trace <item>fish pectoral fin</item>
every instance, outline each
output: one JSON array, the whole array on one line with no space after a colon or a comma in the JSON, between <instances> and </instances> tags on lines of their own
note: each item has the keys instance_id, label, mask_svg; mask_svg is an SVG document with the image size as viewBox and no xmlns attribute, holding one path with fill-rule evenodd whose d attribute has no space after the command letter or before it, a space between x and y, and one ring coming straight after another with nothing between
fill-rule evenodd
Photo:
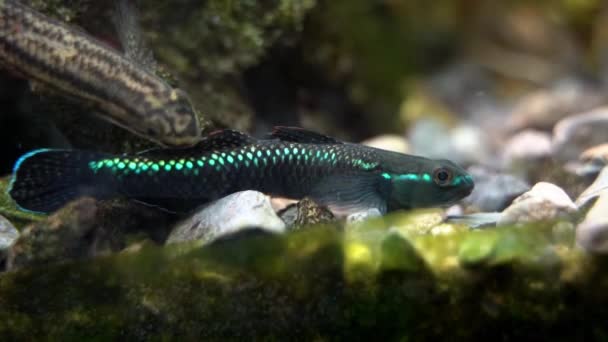
<instances>
[{"instance_id":1,"label":"fish pectoral fin","mask_svg":"<svg viewBox=\"0 0 608 342\"><path fill-rule=\"evenodd\" d=\"M130 60L137 63L151 72L155 73L157 64L151 49L146 44L141 28L138 23L139 19L139 15L136 7L131 1L123 0L115 0L115 9L112 15L112 20L116 30L125 55Z\"/></svg>"},{"instance_id":2,"label":"fish pectoral fin","mask_svg":"<svg viewBox=\"0 0 608 342\"><path fill-rule=\"evenodd\" d=\"M299 143L320 144L343 144L343 142L331 137L322 134L297 127L275 126L269 136L269 138L273 139L278 139L282 141Z\"/></svg>"},{"instance_id":3,"label":"fish pectoral fin","mask_svg":"<svg viewBox=\"0 0 608 342\"><path fill-rule=\"evenodd\" d=\"M373 208L377 208L383 215L387 210L387 203L380 187L377 175L371 173L363 175L336 175L328 177L314 186L311 190L310 197L317 203L329 207L331 211L340 215L364 211Z\"/></svg>"}]
</instances>

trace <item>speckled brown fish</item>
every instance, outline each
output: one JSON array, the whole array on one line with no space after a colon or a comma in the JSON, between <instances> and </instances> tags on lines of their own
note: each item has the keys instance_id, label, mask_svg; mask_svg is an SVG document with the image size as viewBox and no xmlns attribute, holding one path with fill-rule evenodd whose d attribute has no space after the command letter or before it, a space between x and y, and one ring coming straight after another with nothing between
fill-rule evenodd
<instances>
[{"instance_id":1,"label":"speckled brown fish","mask_svg":"<svg viewBox=\"0 0 608 342\"><path fill-rule=\"evenodd\" d=\"M0 64L8 69L13 70L33 81L55 88L75 98L94 104L100 111L102 117L135 133L163 145L177 146L192 145L200 139L200 131L198 121L189 99L185 93L179 89L174 88L157 76L145 66L84 32L48 17L14 0L0 0Z\"/></svg>"}]
</instances>

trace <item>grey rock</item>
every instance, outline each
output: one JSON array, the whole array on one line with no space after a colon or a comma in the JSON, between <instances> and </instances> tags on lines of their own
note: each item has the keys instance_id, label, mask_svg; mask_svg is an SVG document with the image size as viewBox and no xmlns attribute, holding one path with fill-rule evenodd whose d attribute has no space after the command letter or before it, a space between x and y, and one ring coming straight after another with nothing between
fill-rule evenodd
<instances>
[{"instance_id":1,"label":"grey rock","mask_svg":"<svg viewBox=\"0 0 608 342\"><path fill-rule=\"evenodd\" d=\"M513 162L522 161L526 162L535 160L552 155L551 154L551 136L547 133L535 130L524 130L511 137L506 143L503 152L503 157L504 161L507 165L511 165Z\"/></svg>"},{"instance_id":2,"label":"grey rock","mask_svg":"<svg viewBox=\"0 0 608 342\"><path fill-rule=\"evenodd\" d=\"M550 89L544 89L534 92L523 98L515 105L507 120L507 126L514 131L529 128L538 128L549 129L555 125L560 119L577 112L589 110L597 106L602 104L605 100L602 90L595 86L575 78L571 78L558 81Z\"/></svg>"},{"instance_id":3,"label":"grey rock","mask_svg":"<svg viewBox=\"0 0 608 342\"><path fill-rule=\"evenodd\" d=\"M604 143L590 148L582 152L578 161L566 163L566 169L580 176L586 177L587 176L597 175L608 163L608 143Z\"/></svg>"},{"instance_id":4,"label":"grey rock","mask_svg":"<svg viewBox=\"0 0 608 342\"><path fill-rule=\"evenodd\" d=\"M490 155L486 136L482 130L475 125L463 124L457 126L451 129L444 124L437 120L431 119L419 119L408 132L408 140L411 144L412 154L421 155L431 158L446 158L460 164L465 163L480 162L486 159ZM442 137L442 142L437 144L437 137Z\"/></svg>"},{"instance_id":5,"label":"grey rock","mask_svg":"<svg viewBox=\"0 0 608 342\"><path fill-rule=\"evenodd\" d=\"M595 253L608 253L608 189L604 189L599 195L597 200L589 211L582 222L578 226L576 230L576 241L577 245L587 251Z\"/></svg>"},{"instance_id":6,"label":"grey rock","mask_svg":"<svg viewBox=\"0 0 608 342\"><path fill-rule=\"evenodd\" d=\"M571 161L579 159L583 152L592 147L608 142L608 107L601 107L594 110L566 118L557 123L553 131L553 136L552 149L554 157L562 161Z\"/></svg>"},{"instance_id":7,"label":"grey rock","mask_svg":"<svg viewBox=\"0 0 608 342\"><path fill-rule=\"evenodd\" d=\"M12 246L19 236L19 231L13 226L9 220L0 215L0 260L4 258L6 251Z\"/></svg>"},{"instance_id":8,"label":"grey rock","mask_svg":"<svg viewBox=\"0 0 608 342\"><path fill-rule=\"evenodd\" d=\"M471 195L464 199L463 203L469 206L473 206L480 211L487 212L501 211L511 203L513 199L530 189L530 185L524 180L510 174L495 172L479 166L473 166L467 170L472 176L475 182L475 187Z\"/></svg>"},{"instance_id":9,"label":"grey rock","mask_svg":"<svg viewBox=\"0 0 608 342\"><path fill-rule=\"evenodd\" d=\"M604 167L595 180L591 185L578 196L575 202L577 206L581 207L585 205L590 201L596 198L604 191L608 190L608 167Z\"/></svg>"},{"instance_id":10,"label":"grey rock","mask_svg":"<svg viewBox=\"0 0 608 342\"><path fill-rule=\"evenodd\" d=\"M346 218L346 222L349 223L354 223L363 221L370 218L382 216L381 212L376 208L370 208L368 210L349 214Z\"/></svg>"},{"instance_id":11,"label":"grey rock","mask_svg":"<svg viewBox=\"0 0 608 342\"><path fill-rule=\"evenodd\" d=\"M573 214L577 212L577 207L563 189L553 184L545 182L539 182L529 191L515 199L511 205L502 212L496 225L502 225L518 223L522 223L563 218L570 218Z\"/></svg>"},{"instance_id":12,"label":"grey rock","mask_svg":"<svg viewBox=\"0 0 608 342\"><path fill-rule=\"evenodd\" d=\"M448 215L445 222L449 223L462 224L468 226L473 229L476 229L488 227L494 227L500 218L502 213L498 212L481 212L483 213L478 213L463 215Z\"/></svg>"},{"instance_id":13,"label":"grey rock","mask_svg":"<svg viewBox=\"0 0 608 342\"><path fill-rule=\"evenodd\" d=\"M242 191L227 196L209 204L198 210L189 217L180 222L175 226L167 239L167 243L171 243L198 240L209 242L223 236L250 228L256 228L275 233L283 233L286 229L285 224L275 213L267 196L259 192L253 191Z\"/></svg>"}]
</instances>

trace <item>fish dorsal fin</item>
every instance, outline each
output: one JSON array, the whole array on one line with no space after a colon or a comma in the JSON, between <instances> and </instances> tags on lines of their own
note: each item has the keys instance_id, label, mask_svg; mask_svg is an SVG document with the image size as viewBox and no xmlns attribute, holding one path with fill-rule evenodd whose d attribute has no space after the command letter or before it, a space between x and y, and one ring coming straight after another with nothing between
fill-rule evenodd
<instances>
[{"instance_id":1,"label":"fish dorsal fin","mask_svg":"<svg viewBox=\"0 0 608 342\"><path fill-rule=\"evenodd\" d=\"M332 137L331 137L318 133L301 128L297 127L275 126L269 138L275 138L283 141L299 143L320 144L342 144L344 143Z\"/></svg>"},{"instance_id":2,"label":"fish dorsal fin","mask_svg":"<svg viewBox=\"0 0 608 342\"><path fill-rule=\"evenodd\" d=\"M202 151L219 149L230 148L234 148L246 145L252 143L255 139L247 134L234 130L228 129L225 129L212 132L201 140L201 141L194 146L197 150Z\"/></svg>"},{"instance_id":3,"label":"fish dorsal fin","mask_svg":"<svg viewBox=\"0 0 608 342\"><path fill-rule=\"evenodd\" d=\"M169 155L174 156L189 156L195 153L205 152L230 148L235 148L249 144L255 141L254 138L244 133L238 131L227 129L212 132L196 144L192 146L184 148L173 148L169 149L165 148L156 148L140 152L139 154L145 156Z\"/></svg>"}]
</instances>

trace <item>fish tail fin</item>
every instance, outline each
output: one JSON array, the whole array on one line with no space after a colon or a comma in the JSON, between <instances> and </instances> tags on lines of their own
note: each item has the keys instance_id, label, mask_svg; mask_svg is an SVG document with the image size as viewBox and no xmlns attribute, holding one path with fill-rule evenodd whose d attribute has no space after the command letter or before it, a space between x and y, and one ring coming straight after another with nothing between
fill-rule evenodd
<instances>
[{"instance_id":1,"label":"fish tail fin","mask_svg":"<svg viewBox=\"0 0 608 342\"><path fill-rule=\"evenodd\" d=\"M112 192L111 186L101 185L96 185L104 175L96 175L89 166L90 163L110 157L110 155L99 153L75 150L47 149L38 149L24 155L15 163L12 179L8 191L9 195L22 210L31 212L46 213L54 211L69 201L81 196L86 195L101 198Z\"/></svg>"}]
</instances>

